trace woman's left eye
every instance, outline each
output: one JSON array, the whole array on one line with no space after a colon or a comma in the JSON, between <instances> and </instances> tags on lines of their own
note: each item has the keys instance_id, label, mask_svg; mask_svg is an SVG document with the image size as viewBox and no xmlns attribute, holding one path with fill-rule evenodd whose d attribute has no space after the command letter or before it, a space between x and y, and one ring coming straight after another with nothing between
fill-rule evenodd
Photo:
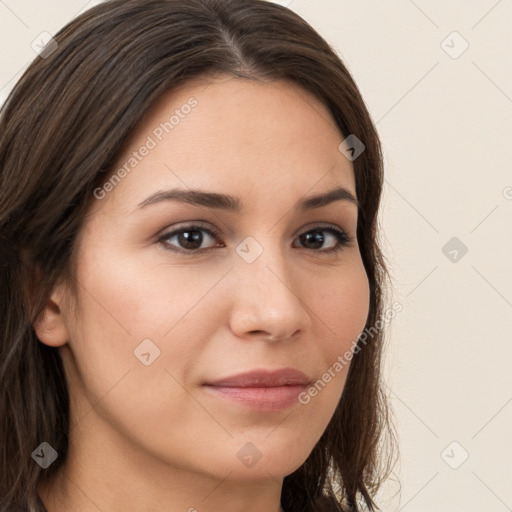
<instances>
[{"instance_id":1,"label":"woman's left eye","mask_svg":"<svg viewBox=\"0 0 512 512\"><path fill-rule=\"evenodd\" d=\"M200 253L218 247L223 247L223 243L217 243L209 247L201 247L205 238L202 233L207 233L207 237L214 239L218 239L220 235L217 231L197 224L192 224L172 231L161 236L158 241L163 244L165 248L175 252L189 255ZM315 226L299 235L298 239L304 248L315 252L328 253L340 251L345 246L351 243L354 240L346 232L336 227L330 226ZM335 243L333 247L317 250L330 240ZM173 238L178 247L170 242Z\"/></svg>"}]
</instances>

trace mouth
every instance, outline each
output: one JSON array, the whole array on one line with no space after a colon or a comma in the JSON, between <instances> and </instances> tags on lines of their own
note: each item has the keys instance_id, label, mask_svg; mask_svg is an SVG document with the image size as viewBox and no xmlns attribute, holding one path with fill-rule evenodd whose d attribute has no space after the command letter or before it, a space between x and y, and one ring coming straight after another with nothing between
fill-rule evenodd
<instances>
[{"instance_id":1,"label":"mouth","mask_svg":"<svg viewBox=\"0 0 512 512\"><path fill-rule=\"evenodd\" d=\"M238 403L243 406L263 412L275 412L287 409L298 402L298 397L313 381L303 373L292 368L284 368L272 371L266 370L255 370L212 381L204 382L203 386L207 392L218 398Z\"/></svg>"}]
</instances>

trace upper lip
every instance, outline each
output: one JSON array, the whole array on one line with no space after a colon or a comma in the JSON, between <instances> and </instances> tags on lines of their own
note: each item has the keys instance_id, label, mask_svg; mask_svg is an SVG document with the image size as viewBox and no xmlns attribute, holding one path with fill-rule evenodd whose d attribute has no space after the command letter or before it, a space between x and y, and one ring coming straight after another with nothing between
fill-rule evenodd
<instances>
[{"instance_id":1,"label":"upper lip","mask_svg":"<svg viewBox=\"0 0 512 512\"><path fill-rule=\"evenodd\" d=\"M281 368L283 369L269 370L265 369L261 370L254 370L234 375L214 381L205 382L205 385L213 386L234 387L275 387L297 385L307 385L312 381L302 372L292 368Z\"/></svg>"}]
</instances>

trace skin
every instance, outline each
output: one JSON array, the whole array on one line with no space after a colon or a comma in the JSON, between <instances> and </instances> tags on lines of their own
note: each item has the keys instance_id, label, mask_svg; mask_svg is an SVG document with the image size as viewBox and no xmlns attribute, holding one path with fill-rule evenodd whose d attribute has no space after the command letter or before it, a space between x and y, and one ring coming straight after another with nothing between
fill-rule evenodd
<instances>
[{"instance_id":1,"label":"skin","mask_svg":"<svg viewBox=\"0 0 512 512\"><path fill-rule=\"evenodd\" d=\"M39 486L39 495L49 512L63 511L232 512L278 511L283 478L301 466L326 428L341 397L349 366L345 366L307 405L298 403L282 411L262 412L208 393L201 383L254 369L293 367L317 381L347 349L364 328L369 310L369 286L356 238L357 205L342 199L311 211L294 212L296 201L343 186L356 196L353 165L337 148L344 138L326 108L305 90L285 81L255 83L228 77L192 82L161 97L140 122L114 168L118 170L172 112L194 97L199 104L104 197L93 201L75 249L77 297L64 282L57 286L35 326L40 342L59 348L65 366L71 400L70 450L65 464L53 478ZM172 201L163 201L141 208L137 206L154 192L178 187L184 189L197 188L239 197L245 208L240 214ZM171 249L188 250L176 235L157 241L163 234L198 221L221 232L218 239L201 230L203 253L178 254ZM354 239L336 252L324 252L340 244L332 233L322 230L325 239L316 246L299 236L317 226L338 227ZM133 352L147 337L160 349L160 356L146 367ZM252 264L243 259L235 249L250 235L264 251ZM250 441L262 456L249 468L237 456L237 452Z\"/></svg>"}]
</instances>

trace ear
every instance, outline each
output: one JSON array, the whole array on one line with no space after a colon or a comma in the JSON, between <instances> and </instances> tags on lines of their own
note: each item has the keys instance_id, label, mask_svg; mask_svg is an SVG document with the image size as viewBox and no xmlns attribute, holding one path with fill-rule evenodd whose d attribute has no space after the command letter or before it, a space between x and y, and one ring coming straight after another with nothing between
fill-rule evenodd
<instances>
[{"instance_id":1,"label":"ear","mask_svg":"<svg viewBox=\"0 0 512 512\"><path fill-rule=\"evenodd\" d=\"M69 341L69 333L67 328L65 315L66 311L64 300L64 295L62 286L58 286L51 295L41 312L33 324L34 329L39 340L48 346L57 347L64 345Z\"/></svg>"}]
</instances>

